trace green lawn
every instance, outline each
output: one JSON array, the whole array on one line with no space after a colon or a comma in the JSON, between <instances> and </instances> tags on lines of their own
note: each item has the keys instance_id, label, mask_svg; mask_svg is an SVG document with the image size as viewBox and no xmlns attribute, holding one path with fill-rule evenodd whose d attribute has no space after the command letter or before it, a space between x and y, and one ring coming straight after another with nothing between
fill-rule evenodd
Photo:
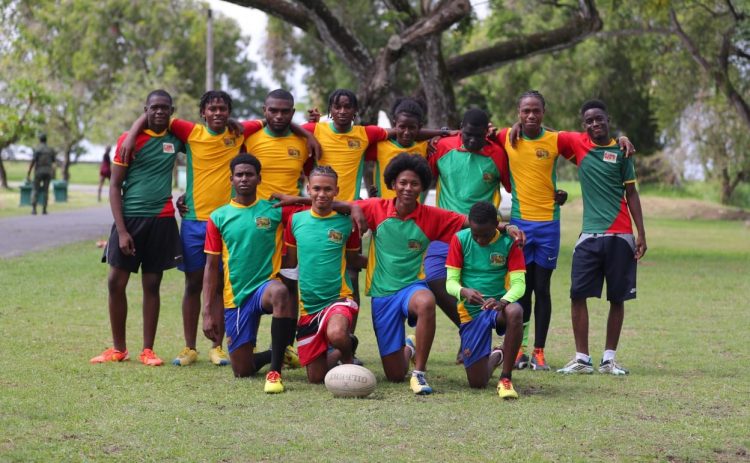
<instances>
[{"instance_id":1,"label":"green lawn","mask_svg":"<svg viewBox=\"0 0 750 463\"><path fill-rule=\"evenodd\" d=\"M85 163L81 162L70 165L70 182L78 184L98 185L99 181L99 163ZM12 182L21 182L25 180L29 165L28 161L4 161L4 165L6 169L8 180ZM58 179L62 178L62 171L58 166L57 175Z\"/></svg>"},{"instance_id":2,"label":"green lawn","mask_svg":"<svg viewBox=\"0 0 750 463\"><path fill-rule=\"evenodd\" d=\"M629 303L618 358L632 371L630 377L563 377L551 372L516 371L513 381L521 396L517 402L500 402L493 389L469 390L462 368L453 364L459 338L444 316L438 314L438 331L427 375L437 393L427 397L413 397L405 384L386 384L378 360L370 320L369 301L364 304L359 323L360 356L380 381L371 399L333 399L323 387L305 384L303 370L285 372L288 393L275 397L262 394L263 379L235 380L228 368L217 368L206 362L207 340L200 341L201 362L191 367L146 368L137 362L90 366L87 361L110 344L106 299L106 267L99 262L101 251L88 242L1 262L2 299L0 315L0 461L12 461L348 461L747 461L749 450L750 345L744 342L749 329L750 230L743 223L647 219L649 252L639 268L639 300ZM553 320L546 352L552 367L560 367L574 354L567 295L571 249L578 231L580 213L563 210L563 241L559 270L553 275ZM182 347L180 308L182 274L174 270L165 274L157 352L167 360ZM607 303L595 300L590 302L592 355L600 361ZM131 317L128 324L131 356L136 357L142 337L137 279L130 286ZM268 346L270 322L263 320L259 345Z\"/></svg>"}]
</instances>

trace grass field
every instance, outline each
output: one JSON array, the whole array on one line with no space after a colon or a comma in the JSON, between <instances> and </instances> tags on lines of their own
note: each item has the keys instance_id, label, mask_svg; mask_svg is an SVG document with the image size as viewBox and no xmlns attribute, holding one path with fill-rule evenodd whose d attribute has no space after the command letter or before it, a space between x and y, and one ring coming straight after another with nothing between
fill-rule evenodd
<instances>
[{"instance_id":1,"label":"grass field","mask_svg":"<svg viewBox=\"0 0 750 463\"><path fill-rule=\"evenodd\" d=\"M453 364L459 338L444 316L438 315L438 331L427 374L436 394L426 397L413 397L406 384L386 384L379 364L370 321L369 301L365 303L359 321L360 356L379 379L378 389L369 399L333 399L322 386L308 385L301 369L284 373L288 392L277 397L262 394L263 379L234 380L229 369L214 367L205 360L209 342L200 341L201 361L196 366L147 368L136 362L90 366L87 360L111 344L106 305L106 267L98 262L101 251L88 242L0 262L0 349L0 461L10 461L464 461L748 461L750 449L750 369L750 348L745 339L750 330L750 283L750 230L741 222L648 219L647 223L649 252L639 268L639 300L628 303L618 359L632 371L630 377L563 377L551 372L516 371L513 381L521 396L517 402L500 402L493 388L470 391L462 368ZM552 367L560 367L574 354L567 295L571 249L578 231L580 213L574 208L565 210L560 268L553 276L553 319L546 352ZM180 305L183 275L173 270L164 275L161 321L155 351L168 360L182 348ZM590 301L592 356L600 360L607 303L595 300ZM142 337L137 279L130 287L129 349L136 358ZM262 321L259 346L269 345L269 320Z\"/></svg>"}]
</instances>

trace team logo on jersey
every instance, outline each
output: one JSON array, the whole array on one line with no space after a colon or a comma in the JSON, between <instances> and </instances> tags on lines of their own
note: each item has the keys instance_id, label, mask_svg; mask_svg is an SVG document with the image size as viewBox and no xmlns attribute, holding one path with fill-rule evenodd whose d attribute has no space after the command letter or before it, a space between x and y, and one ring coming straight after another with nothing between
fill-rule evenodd
<instances>
[{"instance_id":1,"label":"team logo on jersey","mask_svg":"<svg viewBox=\"0 0 750 463\"><path fill-rule=\"evenodd\" d=\"M617 153L613 152L605 151L603 154L603 159L605 162L612 163L617 163L617 157L618 159Z\"/></svg>"},{"instance_id":2,"label":"team logo on jersey","mask_svg":"<svg viewBox=\"0 0 750 463\"><path fill-rule=\"evenodd\" d=\"M484 172L482 178L484 183L494 183L495 178L493 174L489 172Z\"/></svg>"},{"instance_id":3,"label":"team logo on jersey","mask_svg":"<svg viewBox=\"0 0 750 463\"><path fill-rule=\"evenodd\" d=\"M491 253L489 257L490 263L493 266L501 266L505 264L505 256L499 253Z\"/></svg>"},{"instance_id":4,"label":"team logo on jersey","mask_svg":"<svg viewBox=\"0 0 750 463\"><path fill-rule=\"evenodd\" d=\"M422 250L422 244L419 240L412 239L407 241L407 246L410 251L417 252L421 252Z\"/></svg>"},{"instance_id":5,"label":"team logo on jersey","mask_svg":"<svg viewBox=\"0 0 750 463\"><path fill-rule=\"evenodd\" d=\"M173 143L163 143L163 152L169 154L174 154L175 152L175 147Z\"/></svg>"},{"instance_id":6,"label":"team logo on jersey","mask_svg":"<svg viewBox=\"0 0 750 463\"><path fill-rule=\"evenodd\" d=\"M343 242L343 233L340 231L333 229L329 229L328 232L328 240L336 244L342 244Z\"/></svg>"},{"instance_id":7,"label":"team logo on jersey","mask_svg":"<svg viewBox=\"0 0 750 463\"><path fill-rule=\"evenodd\" d=\"M234 147L235 145L235 139L231 137L225 137L223 140L225 146L228 147Z\"/></svg>"},{"instance_id":8,"label":"team logo on jersey","mask_svg":"<svg viewBox=\"0 0 750 463\"><path fill-rule=\"evenodd\" d=\"M545 160L550 158L550 154L547 150L543 149L539 148L541 149L536 149L536 155L537 159L541 160Z\"/></svg>"},{"instance_id":9,"label":"team logo on jersey","mask_svg":"<svg viewBox=\"0 0 750 463\"><path fill-rule=\"evenodd\" d=\"M292 158L299 159L301 155L300 151L297 149L292 147L288 147L288 156Z\"/></svg>"},{"instance_id":10,"label":"team logo on jersey","mask_svg":"<svg viewBox=\"0 0 750 463\"><path fill-rule=\"evenodd\" d=\"M271 222L270 218L266 217L257 217L255 220L256 228L259 229L270 229L271 227Z\"/></svg>"},{"instance_id":11,"label":"team logo on jersey","mask_svg":"<svg viewBox=\"0 0 750 463\"><path fill-rule=\"evenodd\" d=\"M361 142L358 140L353 139L349 139L347 143L348 143L348 147L351 149L359 149L361 146Z\"/></svg>"}]
</instances>

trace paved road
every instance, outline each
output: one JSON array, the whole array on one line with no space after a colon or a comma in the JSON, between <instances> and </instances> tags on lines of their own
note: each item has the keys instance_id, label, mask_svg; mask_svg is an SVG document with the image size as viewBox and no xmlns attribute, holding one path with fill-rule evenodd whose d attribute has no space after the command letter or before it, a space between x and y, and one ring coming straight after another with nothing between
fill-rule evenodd
<instances>
[{"instance_id":1,"label":"paved road","mask_svg":"<svg viewBox=\"0 0 750 463\"><path fill-rule=\"evenodd\" d=\"M52 211L47 215L30 215L4 218L0 219L0 258L14 257L29 252L53 248L66 244L88 240L92 240L104 239L109 235L109 231L112 224L112 217L108 204L96 207L59 212Z\"/></svg>"}]
</instances>

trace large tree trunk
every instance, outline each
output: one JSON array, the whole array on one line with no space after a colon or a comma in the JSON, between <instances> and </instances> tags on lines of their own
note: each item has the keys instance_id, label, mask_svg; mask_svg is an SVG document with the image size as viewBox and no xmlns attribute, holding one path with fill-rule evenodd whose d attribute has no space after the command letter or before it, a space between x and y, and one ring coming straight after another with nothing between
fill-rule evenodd
<instances>
[{"instance_id":1,"label":"large tree trunk","mask_svg":"<svg viewBox=\"0 0 750 463\"><path fill-rule=\"evenodd\" d=\"M1 156L0 158L0 186L5 189L9 189L9 187L7 177L7 172L4 165L2 158Z\"/></svg>"},{"instance_id":2,"label":"large tree trunk","mask_svg":"<svg viewBox=\"0 0 750 463\"><path fill-rule=\"evenodd\" d=\"M458 127L459 118L456 112L455 99L452 80L449 75L442 54L440 35L429 37L424 43L418 45L413 53L422 86L422 92L428 105L427 126L432 127Z\"/></svg>"}]
</instances>

